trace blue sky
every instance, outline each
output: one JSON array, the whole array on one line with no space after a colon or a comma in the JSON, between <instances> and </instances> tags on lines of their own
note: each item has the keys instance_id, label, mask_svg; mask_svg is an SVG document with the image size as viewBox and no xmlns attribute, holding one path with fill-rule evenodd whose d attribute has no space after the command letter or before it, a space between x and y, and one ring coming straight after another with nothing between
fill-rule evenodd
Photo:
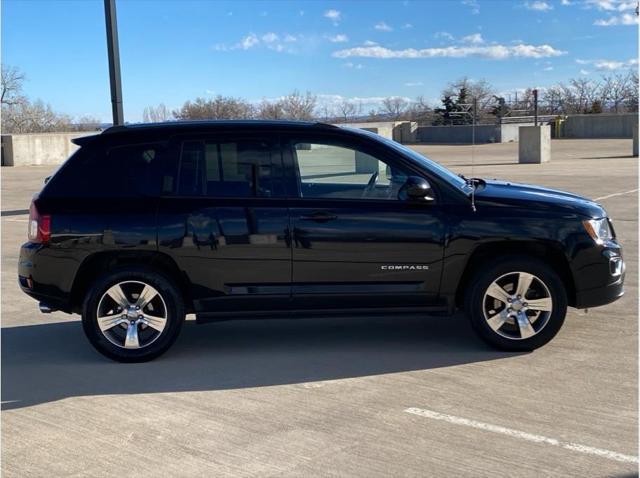
<instances>
[{"instance_id":1,"label":"blue sky","mask_svg":"<svg viewBox=\"0 0 640 478\"><path fill-rule=\"evenodd\" d=\"M317 93L321 102L330 105L344 98L356 98L368 109L385 96L424 97L435 103L447 82L465 76L475 79L485 78L503 93L527 87L542 87L577 76L594 77L628 69L629 65L637 69L638 37L634 0L533 0L283 1L185 1L117 0L125 117L127 121L140 121L144 107L161 103L176 109L186 100L219 94L243 97L252 101L279 97L295 89ZM58 111L76 116L89 115L110 121L110 105L103 0L51 1L2 1L2 62L22 69L28 77L24 92L32 98L41 98Z\"/></svg>"}]
</instances>

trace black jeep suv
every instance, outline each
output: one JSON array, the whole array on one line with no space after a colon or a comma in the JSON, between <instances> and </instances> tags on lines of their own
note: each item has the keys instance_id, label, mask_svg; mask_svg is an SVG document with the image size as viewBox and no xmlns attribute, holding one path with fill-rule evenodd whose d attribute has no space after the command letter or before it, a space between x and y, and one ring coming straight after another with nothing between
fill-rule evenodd
<instances>
[{"instance_id":1,"label":"black jeep suv","mask_svg":"<svg viewBox=\"0 0 640 478\"><path fill-rule=\"evenodd\" d=\"M462 306L478 334L491 344L505 350L532 350L550 341L562 326L568 306L586 308L611 303L623 294L624 264L610 219L600 205L576 195L540 187L461 177L406 147L369 132L316 123L229 121L221 122L185 122L109 128L101 134L74 140L81 148L53 175L30 205L29 241L21 247L18 281L25 292L40 302L41 310L82 314L83 327L91 343L108 358L129 362L149 360L166 351L177 337L186 313L195 313L198 322L235 318L290 317L366 314L433 313L450 314Z\"/></svg>"}]
</instances>

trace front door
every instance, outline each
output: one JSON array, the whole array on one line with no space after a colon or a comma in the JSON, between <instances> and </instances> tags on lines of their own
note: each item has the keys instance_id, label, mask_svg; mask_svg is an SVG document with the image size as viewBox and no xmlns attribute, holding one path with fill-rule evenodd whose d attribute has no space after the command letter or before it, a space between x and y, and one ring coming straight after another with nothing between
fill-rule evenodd
<instances>
[{"instance_id":1,"label":"front door","mask_svg":"<svg viewBox=\"0 0 640 478\"><path fill-rule=\"evenodd\" d=\"M445 231L445 224L437 202L414 202L398 199L398 193L409 174L393 160L341 141L301 137L288 139L288 153L297 173L298 195L290 200L290 209L293 237L293 307L331 309L351 308L410 307L415 308L435 305L439 291Z\"/></svg>"},{"instance_id":2,"label":"front door","mask_svg":"<svg viewBox=\"0 0 640 478\"><path fill-rule=\"evenodd\" d=\"M287 208L281 152L278 141L269 136L226 136L189 137L176 140L175 149L180 163L174 175L165 176L165 189L172 191L161 198L158 219L158 236L159 250L171 256L188 279L195 308L198 314L227 313L267 309L284 309L290 304L291 252L289 238L289 220Z\"/></svg>"}]
</instances>

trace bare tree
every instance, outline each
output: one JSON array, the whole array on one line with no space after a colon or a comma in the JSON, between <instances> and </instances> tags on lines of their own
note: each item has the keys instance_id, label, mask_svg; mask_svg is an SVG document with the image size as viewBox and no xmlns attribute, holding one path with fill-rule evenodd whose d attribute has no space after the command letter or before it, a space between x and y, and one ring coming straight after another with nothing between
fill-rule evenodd
<instances>
[{"instance_id":1,"label":"bare tree","mask_svg":"<svg viewBox=\"0 0 640 478\"><path fill-rule=\"evenodd\" d=\"M148 106L144 108L143 115L143 122L147 123L154 122L162 122L170 120L170 114L168 110L164 104L161 103L157 106Z\"/></svg>"},{"instance_id":2,"label":"bare tree","mask_svg":"<svg viewBox=\"0 0 640 478\"><path fill-rule=\"evenodd\" d=\"M254 106L241 98L225 97L218 95L214 99L208 100L198 97L193 102L188 101L178 110L173 111L173 115L176 119L183 120L227 119L246 119L254 117Z\"/></svg>"},{"instance_id":3,"label":"bare tree","mask_svg":"<svg viewBox=\"0 0 640 478\"><path fill-rule=\"evenodd\" d=\"M634 69L628 76L629 81L627 98L625 104L627 111L631 112L638 113L639 100L638 96L639 90L639 84L638 71Z\"/></svg>"},{"instance_id":4,"label":"bare tree","mask_svg":"<svg viewBox=\"0 0 640 478\"><path fill-rule=\"evenodd\" d=\"M634 95L637 99L637 72L632 72L625 74L617 74L603 77L603 81L602 92L603 102L609 104L612 111L617 113L621 111L623 107Z\"/></svg>"},{"instance_id":5,"label":"bare tree","mask_svg":"<svg viewBox=\"0 0 640 478\"><path fill-rule=\"evenodd\" d=\"M320 113L323 120L323 121L328 122L335 118L336 116L336 112L326 104L324 104L320 109Z\"/></svg>"},{"instance_id":6,"label":"bare tree","mask_svg":"<svg viewBox=\"0 0 640 478\"><path fill-rule=\"evenodd\" d=\"M26 77L18 68L6 65L2 65L1 70L1 76L0 80L1 84L1 99L0 103L3 105L15 105L26 100L22 93L22 85Z\"/></svg>"},{"instance_id":7,"label":"bare tree","mask_svg":"<svg viewBox=\"0 0 640 478\"><path fill-rule=\"evenodd\" d=\"M383 112L389 115L395 120L399 120L407 110L410 103L405 99L401 97L388 97L382 100L382 108Z\"/></svg>"},{"instance_id":8,"label":"bare tree","mask_svg":"<svg viewBox=\"0 0 640 478\"><path fill-rule=\"evenodd\" d=\"M565 112L564 99L564 91L560 86L556 85L545 89L541 98L545 106L546 112L553 115L557 114L561 114Z\"/></svg>"},{"instance_id":9,"label":"bare tree","mask_svg":"<svg viewBox=\"0 0 640 478\"><path fill-rule=\"evenodd\" d=\"M570 87L573 91L572 92L573 103L572 108L576 113L589 113L592 105L599 97L601 87L599 83L586 78L570 79Z\"/></svg>"},{"instance_id":10,"label":"bare tree","mask_svg":"<svg viewBox=\"0 0 640 478\"><path fill-rule=\"evenodd\" d=\"M100 119L89 115L81 116L71 125L72 129L79 131L94 131L100 129L102 123Z\"/></svg>"},{"instance_id":11,"label":"bare tree","mask_svg":"<svg viewBox=\"0 0 640 478\"><path fill-rule=\"evenodd\" d=\"M313 118L317 100L316 96L307 91L303 96L298 90L294 90L292 93L284 97L280 100L284 119L285 118L295 120L309 120Z\"/></svg>"},{"instance_id":12,"label":"bare tree","mask_svg":"<svg viewBox=\"0 0 640 478\"><path fill-rule=\"evenodd\" d=\"M2 114L2 126L3 132L10 133L58 132L72 130L71 119L69 116L57 113L52 110L51 106L39 100L32 103L25 99L25 100L19 103L11 105L3 105Z\"/></svg>"},{"instance_id":13,"label":"bare tree","mask_svg":"<svg viewBox=\"0 0 640 478\"><path fill-rule=\"evenodd\" d=\"M260 119L270 119L275 120L284 118L283 106L281 100L271 101L264 99L257 108L257 117Z\"/></svg>"},{"instance_id":14,"label":"bare tree","mask_svg":"<svg viewBox=\"0 0 640 478\"><path fill-rule=\"evenodd\" d=\"M462 89L466 90L469 102L477 101L478 115L482 116L489 113L493 105L494 99L496 92L494 87L487 81L483 79L475 81L463 76L461 79L448 83L442 93L442 97L455 97Z\"/></svg>"},{"instance_id":15,"label":"bare tree","mask_svg":"<svg viewBox=\"0 0 640 478\"><path fill-rule=\"evenodd\" d=\"M433 110L424 97L425 96L418 96L411 104L408 109L408 115L410 120L417 121L423 121L429 119L433 114Z\"/></svg>"},{"instance_id":16,"label":"bare tree","mask_svg":"<svg viewBox=\"0 0 640 478\"><path fill-rule=\"evenodd\" d=\"M362 105L353 101L348 100L344 98L338 106L338 110L341 116L345 123L347 123L350 117L353 117L360 114L362 110Z\"/></svg>"}]
</instances>

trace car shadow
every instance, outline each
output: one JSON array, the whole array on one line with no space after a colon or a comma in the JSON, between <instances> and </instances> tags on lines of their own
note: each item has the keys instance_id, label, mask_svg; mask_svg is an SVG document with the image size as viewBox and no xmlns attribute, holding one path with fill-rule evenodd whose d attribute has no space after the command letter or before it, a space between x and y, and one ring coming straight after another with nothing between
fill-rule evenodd
<instances>
[{"instance_id":1,"label":"car shadow","mask_svg":"<svg viewBox=\"0 0 640 478\"><path fill-rule=\"evenodd\" d=\"M120 364L102 357L89 344L78 321L2 328L2 409L9 410L77 396L220 390L312 382L445 367L468 363L507 358L516 355L493 350L476 338L466 320L460 314L451 318L431 317L337 318L326 319L233 321L202 325L187 321L177 342L165 355L151 362L138 364Z\"/></svg>"}]
</instances>

